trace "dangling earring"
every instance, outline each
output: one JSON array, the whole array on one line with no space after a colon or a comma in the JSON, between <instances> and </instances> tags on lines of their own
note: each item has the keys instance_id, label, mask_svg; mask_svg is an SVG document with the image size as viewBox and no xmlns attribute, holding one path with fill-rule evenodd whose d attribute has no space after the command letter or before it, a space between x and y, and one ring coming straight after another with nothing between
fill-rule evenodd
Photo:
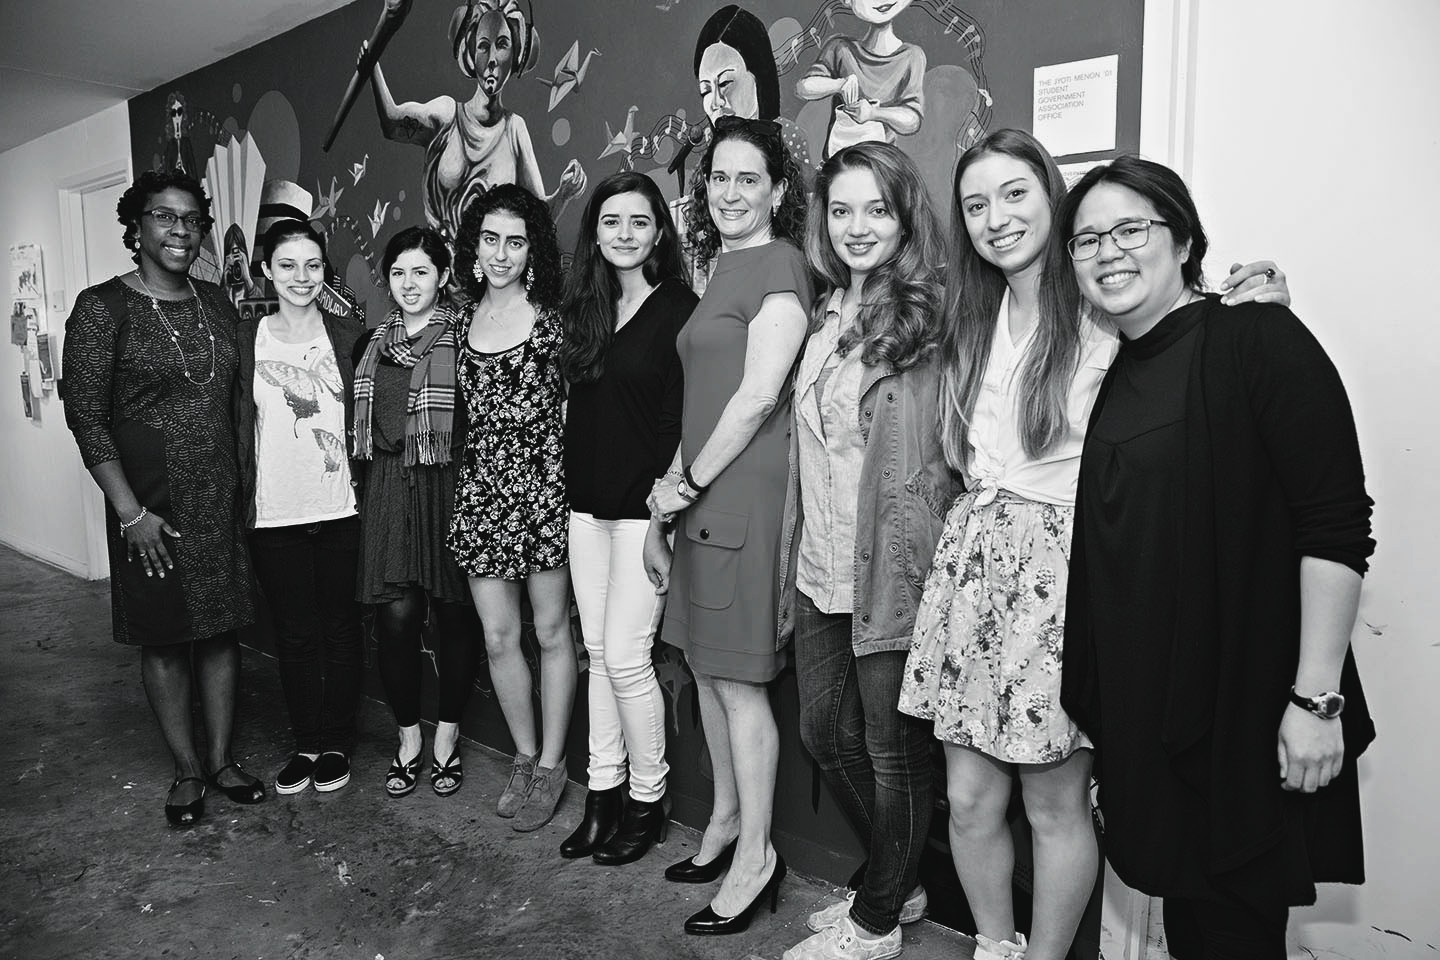
<instances>
[{"instance_id":1,"label":"dangling earring","mask_svg":"<svg viewBox=\"0 0 1440 960\"><path fill-rule=\"evenodd\" d=\"M472 272L474 277L477 282L483 285L485 282L485 277L481 262L477 255Z\"/></svg>"},{"instance_id":2,"label":"dangling earring","mask_svg":"<svg viewBox=\"0 0 1440 960\"><path fill-rule=\"evenodd\" d=\"M525 287L527 295L531 292L534 282L534 269L533 264L527 265Z\"/></svg>"}]
</instances>

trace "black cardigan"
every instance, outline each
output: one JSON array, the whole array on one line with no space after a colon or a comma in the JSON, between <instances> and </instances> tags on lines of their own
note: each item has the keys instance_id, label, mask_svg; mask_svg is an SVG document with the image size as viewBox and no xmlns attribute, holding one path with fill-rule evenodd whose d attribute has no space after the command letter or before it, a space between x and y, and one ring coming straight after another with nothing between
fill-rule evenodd
<instances>
[{"instance_id":1,"label":"black cardigan","mask_svg":"<svg viewBox=\"0 0 1440 960\"><path fill-rule=\"evenodd\" d=\"M1348 701L1342 719L1346 753L1341 775L1316 794L1287 793L1280 788L1275 740L1299 656L1299 559L1308 556L1339 562L1363 574L1372 551L1370 508L1351 409L1338 373L1312 334L1284 307L1251 303L1228 308L1209 297L1189 373L1185 415L1186 483L1177 611L1162 737L1174 773L1207 798L1209 841L1208 873L1217 884L1258 905L1313 903L1316 881L1363 882L1363 853L1355 762L1375 733L1351 651L1346 654L1340 682ZM1097 657L1090 628L1087 581L1106 572L1088 569L1084 540L1083 496L1078 492L1067 603L1061 705L1096 742L1102 812L1105 791ZM1113 372L1102 383L1090 421L1093 428L1112 382Z\"/></svg>"},{"instance_id":2,"label":"black cardigan","mask_svg":"<svg viewBox=\"0 0 1440 960\"><path fill-rule=\"evenodd\" d=\"M240 321L237 327L237 341L239 360L232 401L237 434L237 449L240 471L240 496L247 530L254 527L256 516L255 498L257 479L255 436L256 409L254 400L255 346L259 322L256 318ZM322 319L333 350L342 381L347 452L352 449L354 402L354 353L356 345L369 333L364 326L350 319L342 318L322 310ZM356 489L357 500L360 495L363 465L352 458L349 462L351 483Z\"/></svg>"}]
</instances>

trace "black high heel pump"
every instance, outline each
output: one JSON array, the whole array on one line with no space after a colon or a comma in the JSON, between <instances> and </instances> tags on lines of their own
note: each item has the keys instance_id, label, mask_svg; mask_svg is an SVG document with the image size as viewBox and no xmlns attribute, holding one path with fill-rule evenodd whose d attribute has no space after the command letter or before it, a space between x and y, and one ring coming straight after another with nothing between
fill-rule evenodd
<instances>
[{"instance_id":1,"label":"black high heel pump","mask_svg":"<svg viewBox=\"0 0 1440 960\"><path fill-rule=\"evenodd\" d=\"M742 932L748 928L760 903L768 898L770 902L770 911L773 915L777 911L779 887L787 872L786 863L777 852L776 864L770 877L753 900L739 913L731 917L721 917L708 905L685 921L684 929L687 934L698 935L725 935Z\"/></svg>"},{"instance_id":2,"label":"black high heel pump","mask_svg":"<svg viewBox=\"0 0 1440 960\"><path fill-rule=\"evenodd\" d=\"M720 877L729 866L735 853L738 843L738 837L728 844L714 859L704 864L695 864L694 856L668 866L664 872L665 879L673 882L686 883L709 883Z\"/></svg>"}]
</instances>

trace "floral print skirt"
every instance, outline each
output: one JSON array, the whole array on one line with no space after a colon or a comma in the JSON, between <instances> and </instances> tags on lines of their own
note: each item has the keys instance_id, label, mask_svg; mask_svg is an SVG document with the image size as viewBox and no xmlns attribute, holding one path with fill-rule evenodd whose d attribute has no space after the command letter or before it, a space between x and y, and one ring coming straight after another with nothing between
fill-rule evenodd
<instances>
[{"instance_id":1,"label":"floral print skirt","mask_svg":"<svg viewBox=\"0 0 1440 960\"><path fill-rule=\"evenodd\" d=\"M1003 761L1029 764L1059 761L1090 742L1061 708L1059 701L1066 590L1074 509L1002 495L991 500L974 491L961 497L950 511L923 594L899 703L899 711L934 722L935 737L945 742L970 747Z\"/></svg>"}]
</instances>

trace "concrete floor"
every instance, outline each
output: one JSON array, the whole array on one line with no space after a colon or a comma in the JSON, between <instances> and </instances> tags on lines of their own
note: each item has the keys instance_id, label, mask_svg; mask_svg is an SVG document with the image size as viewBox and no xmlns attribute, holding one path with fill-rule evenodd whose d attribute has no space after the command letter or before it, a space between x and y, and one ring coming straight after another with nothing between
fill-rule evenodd
<instances>
[{"instance_id":1,"label":"concrete floor","mask_svg":"<svg viewBox=\"0 0 1440 960\"><path fill-rule=\"evenodd\" d=\"M635 864L615 869L560 858L555 850L579 819L583 788L572 782L557 820L533 835L516 834L492 812L508 766L502 756L466 740L466 782L460 794L442 801L423 786L405 800L386 797L382 778L395 744L388 709L373 700L364 702L352 784L333 794L306 793L244 808L212 793L203 823L186 831L168 828L161 811L172 769L140 687L136 651L111 642L107 583L84 582L0 546L0 724L8 732L0 749L3 848L0 858L0 957L26 960L177 957L381 960L450 960L456 958L773 959L806 935L805 915L837 894L832 886L793 875L784 883L778 915L760 914L749 932L731 937L693 938L680 931L683 919L708 901L712 888L669 884L660 875L664 865L695 853L699 834L675 824L668 843ZM234 752L257 775L274 776L290 742L274 665L265 656L245 650ZM971 957L971 940L924 921L906 929L906 960Z\"/></svg>"}]
</instances>

